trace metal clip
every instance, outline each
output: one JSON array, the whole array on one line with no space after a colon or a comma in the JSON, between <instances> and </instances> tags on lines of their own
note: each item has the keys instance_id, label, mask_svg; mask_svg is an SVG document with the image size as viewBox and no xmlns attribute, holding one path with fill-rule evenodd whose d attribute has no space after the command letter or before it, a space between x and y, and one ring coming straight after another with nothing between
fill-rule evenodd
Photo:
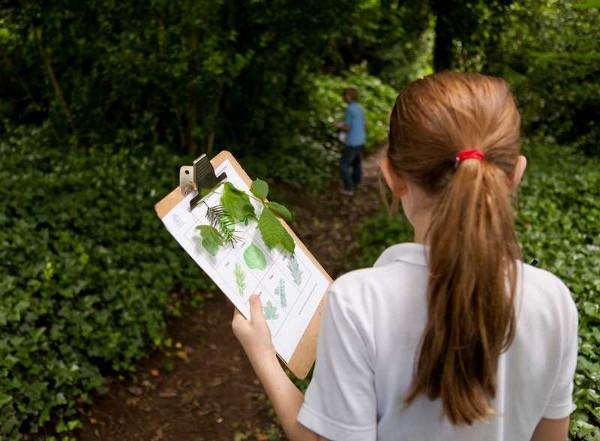
<instances>
[{"instance_id":1,"label":"metal clip","mask_svg":"<svg viewBox=\"0 0 600 441\"><path fill-rule=\"evenodd\" d=\"M218 176L215 175L215 171L211 163L205 153L193 161L193 166L182 166L180 169L180 188L183 195L186 196L191 193L194 189L199 192L190 202L190 211L196 206L203 197L202 190L206 188L210 190L226 178L226 174L222 173Z\"/></svg>"}]
</instances>

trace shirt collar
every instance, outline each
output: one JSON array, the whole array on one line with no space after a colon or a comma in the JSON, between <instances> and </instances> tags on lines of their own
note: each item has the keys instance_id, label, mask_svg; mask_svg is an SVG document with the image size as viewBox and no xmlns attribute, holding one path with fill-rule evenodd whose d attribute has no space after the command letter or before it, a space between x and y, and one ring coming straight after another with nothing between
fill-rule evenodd
<instances>
[{"instance_id":1,"label":"shirt collar","mask_svg":"<svg viewBox=\"0 0 600 441\"><path fill-rule=\"evenodd\" d=\"M423 266L427 266L427 256L429 249L427 246L417 243L402 243L391 246L384 251L375 262L374 267L384 266L397 261L401 261Z\"/></svg>"}]
</instances>

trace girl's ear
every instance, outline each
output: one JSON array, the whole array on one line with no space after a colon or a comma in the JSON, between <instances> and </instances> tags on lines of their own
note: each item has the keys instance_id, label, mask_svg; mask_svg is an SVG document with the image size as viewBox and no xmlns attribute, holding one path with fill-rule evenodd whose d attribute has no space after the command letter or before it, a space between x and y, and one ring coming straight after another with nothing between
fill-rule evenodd
<instances>
[{"instance_id":1,"label":"girl's ear","mask_svg":"<svg viewBox=\"0 0 600 441\"><path fill-rule=\"evenodd\" d=\"M519 155L514 171L511 182L512 188L513 191L517 189L523 177L527 164L527 160L525 156Z\"/></svg>"},{"instance_id":2,"label":"girl's ear","mask_svg":"<svg viewBox=\"0 0 600 441\"><path fill-rule=\"evenodd\" d=\"M402 197L406 193L407 189L406 183L404 179L396 174L392 168L389 160L386 158L381 161L380 165L380 169L382 173L388 187L394 196L398 198Z\"/></svg>"}]
</instances>

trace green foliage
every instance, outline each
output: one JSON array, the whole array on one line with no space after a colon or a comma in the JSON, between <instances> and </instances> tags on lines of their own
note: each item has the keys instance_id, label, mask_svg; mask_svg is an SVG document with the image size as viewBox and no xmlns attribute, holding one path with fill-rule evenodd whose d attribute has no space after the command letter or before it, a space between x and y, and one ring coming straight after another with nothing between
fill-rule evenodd
<instances>
[{"instance_id":1,"label":"green foliage","mask_svg":"<svg viewBox=\"0 0 600 441\"><path fill-rule=\"evenodd\" d=\"M251 186L251 192L263 203L263 208L260 216L258 220L258 228L266 245L271 249L280 246L288 252L293 254L295 248L295 244L294 240L281 223L277 217L279 216L286 220L291 221L292 217L290 210L282 204L272 201L266 201L269 191L269 187L267 183L259 179L255 179Z\"/></svg>"},{"instance_id":2,"label":"green foliage","mask_svg":"<svg viewBox=\"0 0 600 441\"><path fill-rule=\"evenodd\" d=\"M153 204L177 183L173 170L190 159L176 156L162 148L122 150L107 146L82 151L65 145L56 146L46 135L48 130L25 129L13 132L0 143L1 162L0 175L0 439L19 439L21 433L38 433L42 427L62 432L77 426L76 406L90 402L92 393L100 388L106 373L133 370L135 360L146 353L149 345L159 346L165 343L165 311L171 289L178 286L186 290L206 288L208 284L191 260L179 249L154 213Z\"/></svg>"},{"instance_id":3,"label":"green foliage","mask_svg":"<svg viewBox=\"0 0 600 441\"><path fill-rule=\"evenodd\" d=\"M250 190L255 196L261 200L267 199L266 198L269 192L269 188L268 183L260 179L255 179L252 183L250 189Z\"/></svg>"},{"instance_id":4,"label":"green foliage","mask_svg":"<svg viewBox=\"0 0 600 441\"><path fill-rule=\"evenodd\" d=\"M82 144L89 145L118 139L121 143L142 141L182 146L190 153L211 152L215 145L225 145L236 153L242 150L264 151L276 147L302 119L301 110L307 107L307 77L321 66L321 56L329 41L357 6L351 0L266 0L240 1L209 0L153 1L133 0L125 2L106 0L87 2L33 0L0 8L0 89L7 91L6 102L8 117L13 121L35 122L49 117L57 131L75 133ZM60 94L54 86L48 68L53 70ZM65 106L72 115L72 129L65 114Z\"/></svg>"},{"instance_id":5,"label":"green foliage","mask_svg":"<svg viewBox=\"0 0 600 441\"><path fill-rule=\"evenodd\" d=\"M225 239L217 229L211 225L200 225L196 227L199 231L202 239L201 245L206 249L208 253L214 256L216 255L219 248L225 243Z\"/></svg>"},{"instance_id":6,"label":"green foliage","mask_svg":"<svg viewBox=\"0 0 600 441\"><path fill-rule=\"evenodd\" d=\"M291 212L288 208L281 204L276 202L267 202L266 201L265 206L275 214L287 221L290 222L294 219Z\"/></svg>"},{"instance_id":7,"label":"green foliage","mask_svg":"<svg viewBox=\"0 0 600 441\"><path fill-rule=\"evenodd\" d=\"M411 242L413 239L413 232L412 227L406 218L400 213L396 215L390 215L386 210L381 209L370 219L365 222L361 228L356 242L352 246L352 252L348 253L354 258L348 261L346 265L348 271L358 267L360 268L372 266L383 250L388 247L396 243Z\"/></svg>"},{"instance_id":8,"label":"green foliage","mask_svg":"<svg viewBox=\"0 0 600 441\"><path fill-rule=\"evenodd\" d=\"M365 151L372 151L385 142L387 136L389 120L389 115L395 101L397 94L393 88L384 84L380 79L369 75L362 67L356 66L340 77L321 75L314 78L312 98L313 108L309 117L313 120L311 127L325 131L333 132L333 122L343 119L344 103L341 97L342 90L346 87L353 86L357 88L360 96L359 101L365 110L367 122L367 143L365 147ZM319 138L327 138L322 134Z\"/></svg>"},{"instance_id":9,"label":"green foliage","mask_svg":"<svg viewBox=\"0 0 600 441\"><path fill-rule=\"evenodd\" d=\"M289 253L293 253L295 248L295 243L293 239L285 229L279 220L273 213L270 208L265 205L258 220L258 227L261 233L263 240L268 247L272 249L278 246L280 246Z\"/></svg>"},{"instance_id":10,"label":"green foliage","mask_svg":"<svg viewBox=\"0 0 600 441\"><path fill-rule=\"evenodd\" d=\"M223 193L221 199L221 203L226 213L235 222L242 222L247 223L250 219L256 217L254 207L251 203L248 195L243 191L238 189L230 183L226 182L223 187Z\"/></svg>"},{"instance_id":11,"label":"green foliage","mask_svg":"<svg viewBox=\"0 0 600 441\"><path fill-rule=\"evenodd\" d=\"M354 11L350 11L344 24L334 36L326 54L328 72L333 68L336 73L347 71L354 65L364 64L369 74L377 77L399 90L411 81L431 72L432 55L434 35L433 28L435 21L428 1L416 0L386 1L361 0L356 2L357 6ZM457 2L453 2L453 8Z\"/></svg>"},{"instance_id":12,"label":"green foliage","mask_svg":"<svg viewBox=\"0 0 600 441\"><path fill-rule=\"evenodd\" d=\"M300 136L295 136L287 142L283 142L278 148L268 152L241 156L240 161L244 164L244 168L252 175L267 177L282 182L295 189L304 191L307 195L314 195L325 188L332 180L338 178L337 167L340 155L339 142L334 137L330 125L324 130L318 131L323 135L313 134L312 127L307 129L307 134ZM311 120L320 127L325 124L323 120ZM325 112L318 112L324 120Z\"/></svg>"},{"instance_id":13,"label":"green foliage","mask_svg":"<svg viewBox=\"0 0 600 441\"><path fill-rule=\"evenodd\" d=\"M600 287L597 270L600 265L600 200L597 195L600 184L600 162L596 159L586 159L572 148L564 147L545 147L536 144L525 149L530 164L518 199L516 227L525 262L535 258L539 259L539 266L556 274L568 285L576 301L579 313L579 354L574 397L577 409L572 416L571 435L574 439L590 441L600 440L600 396L598 392L600 381ZM364 224L356 245L359 266L370 266L387 245L412 240L411 228L406 221L391 220L382 212Z\"/></svg>"},{"instance_id":14,"label":"green foliage","mask_svg":"<svg viewBox=\"0 0 600 441\"><path fill-rule=\"evenodd\" d=\"M530 164L518 205L517 229L524 256L528 259L534 257L539 260L540 266L556 274L567 284L576 300L579 313L579 333L580 337L578 365L575 381L575 402L578 408L572 416L571 435L586 441L600 441L600 397L598 393L600 381L600 316L597 311L600 300L600 286L597 270L600 265L600 200L597 195L600 187L600 161L582 158L573 148L543 147L534 145L526 151Z\"/></svg>"},{"instance_id":15,"label":"green foliage","mask_svg":"<svg viewBox=\"0 0 600 441\"><path fill-rule=\"evenodd\" d=\"M463 40L457 50L455 66L461 69L480 70L506 78L512 86L522 111L525 129L530 133L542 133L553 138L561 144L567 143L579 146L587 155L600 155L600 131L596 117L600 112L600 10L575 0L556 1L552 0L522 0L510 2L509 6L499 11L480 2L477 7L480 24L473 29L468 40Z\"/></svg>"},{"instance_id":16,"label":"green foliage","mask_svg":"<svg viewBox=\"0 0 600 441\"><path fill-rule=\"evenodd\" d=\"M250 219L256 218L255 208L250 201L250 196L245 192L236 188L233 184L226 182L223 186L223 193L221 197L221 206L208 208L207 214L212 226L201 225L196 228L201 231L202 239L202 245L210 254L215 255L219 248L226 243L233 245L238 238L235 234L235 223L242 222L247 224ZM293 254L295 247L294 240L283 226L277 217L277 215L288 221L292 221L292 215L289 209L280 203L267 201L266 198L269 192L269 186L265 181L257 179L252 182L250 189L253 195L262 205L262 211L258 221L258 228L266 245L271 249L279 246Z\"/></svg>"},{"instance_id":17,"label":"green foliage","mask_svg":"<svg viewBox=\"0 0 600 441\"><path fill-rule=\"evenodd\" d=\"M236 235L235 224L236 222L233 218L221 204L217 206L207 208L207 216L212 228L203 228L206 226L197 226L198 229L208 242L205 247L209 252L210 254L215 255L217 248L226 243L233 245L239 239ZM205 234L202 234L203 230Z\"/></svg>"}]
</instances>

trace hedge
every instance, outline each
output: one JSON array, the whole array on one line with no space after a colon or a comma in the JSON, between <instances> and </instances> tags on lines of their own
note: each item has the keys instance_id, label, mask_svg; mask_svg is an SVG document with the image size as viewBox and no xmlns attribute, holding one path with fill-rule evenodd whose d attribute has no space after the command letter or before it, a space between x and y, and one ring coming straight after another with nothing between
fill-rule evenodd
<instances>
[{"instance_id":1,"label":"hedge","mask_svg":"<svg viewBox=\"0 0 600 441\"><path fill-rule=\"evenodd\" d=\"M164 148L119 149L113 146L86 149L55 145L44 128L17 130L0 142L0 155L3 163L0 169L0 439L20 439L23 434L65 433L79 425L76 408L90 399L103 383L106 374L134 369L134 362L148 351L149 346L162 346L167 340L165 332L165 313L171 289L196 290L208 286L196 266L170 237L153 211L153 204L177 183L177 167L190 159L174 155Z\"/></svg>"}]
</instances>

